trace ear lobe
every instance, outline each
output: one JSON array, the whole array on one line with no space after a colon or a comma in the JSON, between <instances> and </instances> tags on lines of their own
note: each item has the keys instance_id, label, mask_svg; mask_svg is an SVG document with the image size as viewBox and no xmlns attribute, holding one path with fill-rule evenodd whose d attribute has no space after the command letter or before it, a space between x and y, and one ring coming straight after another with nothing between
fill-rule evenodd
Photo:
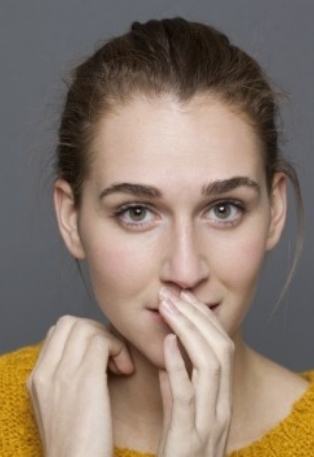
<instances>
[{"instance_id":1,"label":"ear lobe","mask_svg":"<svg viewBox=\"0 0 314 457\"><path fill-rule=\"evenodd\" d=\"M270 205L271 205L270 212L270 221L268 233L266 243L266 250L270 250L274 248L278 242L281 236L285 224L287 212L287 177L285 173L281 172L277 172L274 176L273 181Z\"/></svg>"},{"instance_id":2,"label":"ear lobe","mask_svg":"<svg viewBox=\"0 0 314 457\"><path fill-rule=\"evenodd\" d=\"M81 241L78 228L78 213L74 206L73 192L68 182L62 179L57 179L54 184L53 195L54 206L59 229L62 237L66 245L72 256L79 259L85 258L84 250Z\"/></svg>"}]
</instances>

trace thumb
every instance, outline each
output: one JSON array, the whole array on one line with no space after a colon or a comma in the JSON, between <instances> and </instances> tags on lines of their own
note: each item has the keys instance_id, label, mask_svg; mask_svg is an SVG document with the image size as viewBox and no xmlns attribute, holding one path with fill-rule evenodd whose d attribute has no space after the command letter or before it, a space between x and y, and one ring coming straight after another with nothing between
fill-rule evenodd
<instances>
[{"instance_id":1,"label":"thumb","mask_svg":"<svg viewBox=\"0 0 314 457\"><path fill-rule=\"evenodd\" d=\"M130 349L127 340L117 331L110 321L109 324L105 327L104 331L110 343L109 345L110 353L109 353L111 362L110 367L116 373L118 372L130 374L134 372L135 368Z\"/></svg>"}]
</instances>

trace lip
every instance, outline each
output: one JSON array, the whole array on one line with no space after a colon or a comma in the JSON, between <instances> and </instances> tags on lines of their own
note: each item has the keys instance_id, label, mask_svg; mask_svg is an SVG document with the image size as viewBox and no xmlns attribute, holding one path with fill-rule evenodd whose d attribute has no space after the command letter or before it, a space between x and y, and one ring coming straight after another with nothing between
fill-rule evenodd
<instances>
[{"instance_id":1,"label":"lip","mask_svg":"<svg viewBox=\"0 0 314 457\"><path fill-rule=\"evenodd\" d=\"M206 305L210 307L209 308L214 310L219 307L220 303L217 303L213 305Z\"/></svg>"}]
</instances>

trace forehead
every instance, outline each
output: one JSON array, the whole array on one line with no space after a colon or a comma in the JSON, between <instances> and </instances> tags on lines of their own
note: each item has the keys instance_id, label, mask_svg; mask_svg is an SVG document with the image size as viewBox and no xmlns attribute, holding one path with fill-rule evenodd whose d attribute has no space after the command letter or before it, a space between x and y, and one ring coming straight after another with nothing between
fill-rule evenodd
<instances>
[{"instance_id":1,"label":"forehead","mask_svg":"<svg viewBox=\"0 0 314 457\"><path fill-rule=\"evenodd\" d=\"M258 179L263 170L260 141L246 117L216 98L202 95L194 98L189 103L181 104L169 96L154 98L136 97L128 104L120 107L116 112L100 119L95 134L92 150L94 159L92 175L101 184L118 178L123 180L150 178L166 176L179 181L184 179L186 185L191 180L199 179L205 181L210 177L219 179L237 175L249 175Z\"/></svg>"}]
</instances>

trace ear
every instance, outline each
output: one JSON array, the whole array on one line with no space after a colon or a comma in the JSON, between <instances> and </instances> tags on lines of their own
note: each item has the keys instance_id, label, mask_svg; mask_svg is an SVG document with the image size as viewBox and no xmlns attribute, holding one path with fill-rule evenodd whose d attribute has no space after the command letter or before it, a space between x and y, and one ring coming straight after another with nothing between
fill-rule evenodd
<instances>
[{"instance_id":1,"label":"ear","mask_svg":"<svg viewBox=\"0 0 314 457\"><path fill-rule=\"evenodd\" d=\"M269 228L266 243L266 250L270 250L274 248L278 242L281 236L285 224L287 212L287 175L282 172L278 172L274 174L272 188L270 199L271 211Z\"/></svg>"},{"instance_id":2,"label":"ear","mask_svg":"<svg viewBox=\"0 0 314 457\"><path fill-rule=\"evenodd\" d=\"M55 211L60 232L65 243L72 256L79 259L83 259L85 255L81 241L78 228L78 211L74 206L73 192L68 182L62 179L57 179L54 183L53 198Z\"/></svg>"}]
</instances>

